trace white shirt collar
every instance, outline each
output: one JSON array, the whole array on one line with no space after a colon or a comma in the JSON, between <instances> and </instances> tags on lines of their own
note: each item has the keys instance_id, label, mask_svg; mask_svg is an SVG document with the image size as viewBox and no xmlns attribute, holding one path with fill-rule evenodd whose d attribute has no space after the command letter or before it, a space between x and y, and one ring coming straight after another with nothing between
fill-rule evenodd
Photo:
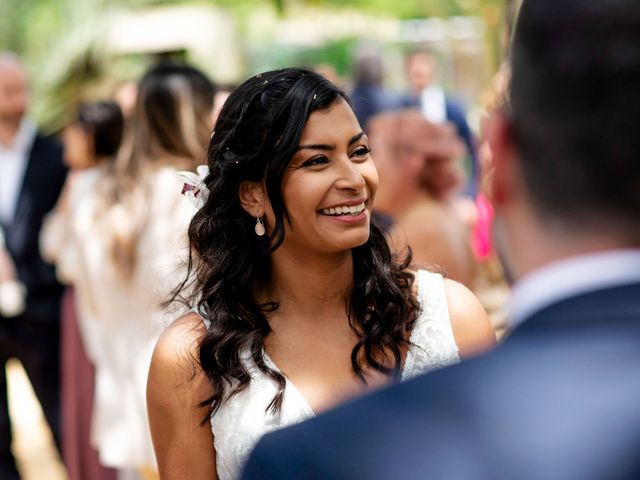
<instances>
[{"instance_id":1,"label":"white shirt collar","mask_svg":"<svg viewBox=\"0 0 640 480\"><path fill-rule=\"evenodd\" d=\"M433 84L426 87L421 93L421 107L423 115L426 119L433 123L442 123L446 121L446 102L444 90L440 85Z\"/></svg>"},{"instance_id":2,"label":"white shirt collar","mask_svg":"<svg viewBox=\"0 0 640 480\"><path fill-rule=\"evenodd\" d=\"M525 277L514 286L508 306L508 328L512 330L536 312L559 301L587 292L636 282L640 282L640 249L628 249L611 251L578 256L554 263L536 270Z\"/></svg>"},{"instance_id":3,"label":"white shirt collar","mask_svg":"<svg viewBox=\"0 0 640 480\"><path fill-rule=\"evenodd\" d=\"M18 130L8 148L0 143L0 222L10 223L14 218L25 173L31 148L35 139L37 130L35 124L26 119L23 119Z\"/></svg>"}]
</instances>

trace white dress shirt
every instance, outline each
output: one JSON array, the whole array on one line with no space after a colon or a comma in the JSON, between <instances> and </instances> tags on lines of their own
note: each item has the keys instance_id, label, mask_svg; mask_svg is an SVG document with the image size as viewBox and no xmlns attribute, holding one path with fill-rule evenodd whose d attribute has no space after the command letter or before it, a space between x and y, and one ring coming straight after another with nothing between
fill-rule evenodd
<instances>
[{"instance_id":1,"label":"white dress shirt","mask_svg":"<svg viewBox=\"0 0 640 480\"><path fill-rule=\"evenodd\" d=\"M439 85L430 85L421 92L421 110L424 118L433 123L442 123L447 120L446 113L446 100L443 88Z\"/></svg>"},{"instance_id":2,"label":"white dress shirt","mask_svg":"<svg viewBox=\"0 0 640 480\"><path fill-rule=\"evenodd\" d=\"M29 153L36 135L36 128L34 124L25 118L21 123L18 131L11 144L7 146L0 142L0 223L8 224L13 220L28 161Z\"/></svg>"},{"instance_id":3,"label":"white dress shirt","mask_svg":"<svg viewBox=\"0 0 640 480\"><path fill-rule=\"evenodd\" d=\"M640 249L630 249L626 250L616 250L573 257L541 268L529 274L515 285L509 303L508 327L511 331L533 314L555 303L574 296L592 291L639 282L640 282Z\"/></svg>"}]
</instances>

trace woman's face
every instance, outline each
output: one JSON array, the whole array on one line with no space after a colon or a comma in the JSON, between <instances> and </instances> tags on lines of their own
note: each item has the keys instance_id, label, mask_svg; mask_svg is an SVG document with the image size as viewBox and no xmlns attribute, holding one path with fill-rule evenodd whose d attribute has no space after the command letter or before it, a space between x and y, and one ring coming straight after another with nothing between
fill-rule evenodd
<instances>
[{"instance_id":1,"label":"woman's face","mask_svg":"<svg viewBox=\"0 0 640 480\"><path fill-rule=\"evenodd\" d=\"M288 249L292 248L309 253L334 253L349 250L365 243L369 238L370 213L378 182L378 175L370 154L368 142L351 108L344 100L340 99L327 109L312 112L304 129L299 147L283 177L283 200L290 217L290 225L286 225L285 238L281 248Z\"/></svg>"},{"instance_id":2,"label":"woman's face","mask_svg":"<svg viewBox=\"0 0 640 480\"><path fill-rule=\"evenodd\" d=\"M91 136L85 132L79 124L73 123L64 129L62 135L64 146L64 162L71 170L80 170L85 169L93 165L95 161L92 151L92 147Z\"/></svg>"}]
</instances>

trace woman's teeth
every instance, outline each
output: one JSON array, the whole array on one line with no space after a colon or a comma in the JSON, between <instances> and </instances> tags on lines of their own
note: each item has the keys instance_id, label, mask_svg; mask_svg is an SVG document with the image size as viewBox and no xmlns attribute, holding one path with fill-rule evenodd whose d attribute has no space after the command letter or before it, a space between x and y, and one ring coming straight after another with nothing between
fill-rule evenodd
<instances>
[{"instance_id":1,"label":"woman's teeth","mask_svg":"<svg viewBox=\"0 0 640 480\"><path fill-rule=\"evenodd\" d=\"M351 215L355 216L360 214L365 208L364 202L360 204L353 206L340 206L332 208L323 209L321 210L322 214L327 215Z\"/></svg>"}]
</instances>

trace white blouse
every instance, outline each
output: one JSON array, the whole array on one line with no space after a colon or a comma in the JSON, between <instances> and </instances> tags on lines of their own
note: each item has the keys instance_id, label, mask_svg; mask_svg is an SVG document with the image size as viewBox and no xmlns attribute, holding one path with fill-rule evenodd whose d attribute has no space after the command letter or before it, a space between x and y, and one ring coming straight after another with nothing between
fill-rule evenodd
<instances>
[{"instance_id":1,"label":"white blouse","mask_svg":"<svg viewBox=\"0 0 640 480\"><path fill-rule=\"evenodd\" d=\"M151 171L146 179L149 183L148 195L140 200L149 211L136 246L137 260L134 272L128 280L122 280L113 264L106 240L105 224L98 219L100 198L93 193L106 173L102 168L98 167L81 173L72 186L69 199L70 211L65 216L54 215L47 220L41 239L43 253L55 262L59 279L74 286L79 328L86 352L96 369L95 390L91 437L92 445L98 450L101 464L120 469L156 465L148 424L145 397L147 375L154 346L162 332L175 316L160 307L185 274L183 262L187 257L187 228L195 210L180 193L182 184L170 166Z\"/></svg>"}]
</instances>

